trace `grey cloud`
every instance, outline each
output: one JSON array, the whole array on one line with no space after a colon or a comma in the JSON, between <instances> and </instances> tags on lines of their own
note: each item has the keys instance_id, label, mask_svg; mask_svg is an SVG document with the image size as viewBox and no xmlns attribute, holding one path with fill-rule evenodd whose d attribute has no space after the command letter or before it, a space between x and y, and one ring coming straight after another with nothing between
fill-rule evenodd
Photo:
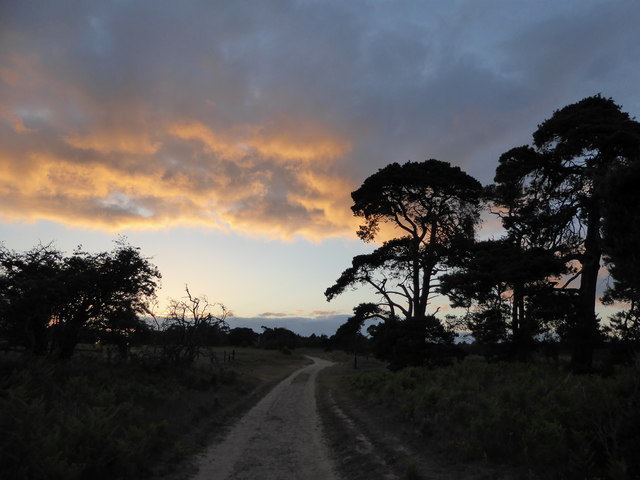
<instances>
[{"instance_id":1,"label":"grey cloud","mask_svg":"<svg viewBox=\"0 0 640 480\"><path fill-rule=\"evenodd\" d=\"M8 0L0 8L0 155L22 162L44 152L76 165L108 165L118 172L149 176L158 173L164 188L185 177L193 194L210 195L217 211L202 210L207 202L186 200L178 205L144 190L128 204L89 203L99 209L103 204L106 217L163 208L166 217L193 207L196 218L227 214L242 222L278 222L277 229L294 233L321 222L325 212L319 203L304 205L291 199L316 195L300 175L304 168L346 180L353 187L388 162L439 158L459 165L484 182L490 181L500 152L529 141L533 128L556 108L598 92L613 96L628 112L639 114L640 54L635 46L640 44L640 8L635 2L603 1L535 2L535 6L506 0L445 2L313 1L278 0L254 2L59 1L25 2ZM325 157L305 166L279 161L265 153L248 152L246 158L228 159L197 142L167 135L167 125L195 121L218 133L243 125L267 126L268 132L307 122L350 141L350 149L328 162ZM251 194L238 194L253 185L262 187ZM16 133L16 119L21 119L25 133ZM328 234L340 231L344 224L327 229Z\"/></svg>"}]
</instances>

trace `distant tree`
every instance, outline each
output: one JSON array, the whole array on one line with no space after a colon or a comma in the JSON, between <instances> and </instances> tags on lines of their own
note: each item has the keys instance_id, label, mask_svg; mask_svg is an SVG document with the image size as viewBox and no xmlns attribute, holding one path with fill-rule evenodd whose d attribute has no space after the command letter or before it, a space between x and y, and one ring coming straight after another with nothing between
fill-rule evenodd
<instances>
[{"instance_id":1,"label":"distant tree","mask_svg":"<svg viewBox=\"0 0 640 480\"><path fill-rule=\"evenodd\" d=\"M466 326L477 344L493 346L499 343L506 342L509 338L508 334L509 328L506 319L508 315L508 306L501 302L494 305L486 305L479 310L468 313L466 319Z\"/></svg>"},{"instance_id":2,"label":"distant tree","mask_svg":"<svg viewBox=\"0 0 640 480\"><path fill-rule=\"evenodd\" d=\"M387 319L383 322L370 326L368 331L372 338L372 347L374 355L378 358L389 362L389 369L396 370L409 366L438 365L446 365L451 363L453 359L459 359L464 353L461 349L453 344L456 334L445 326L435 315L428 315L421 318L395 319Z\"/></svg>"},{"instance_id":3,"label":"distant tree","mask_svg":"<svg viewBox=\"0 0 640 480\"><path fill-rule=\"evenodd\" d=\"M632 363L640 351L640 298L638 289L633 283L634 273L630 272L627 274L625 265L619 270L613 265L616 275L613 286L607 289L602 299L602 303L606 305L612 305L617 302L626 304L627 308L618 311L609 317L608 324L603 328L609 338L612 351L616 361L623 363ZM633 262L634 253L630 255L629 262ZM630 225L630 231L634 228Z\"/></svg>"},{"instance_id":4,"label":"distant tree","mask_svg":"<svg viewBox=\"0 0 640 480\"><path fill-rule=\"evenodd\" d=\"M526 242L531 246L542 247L559 256L565 263L576 266L576 272L570 280L580 279L578 290L578 314L571 333L573 346L572 363L576 369L590 369L592 364L592 352L598 337L598 321L595 313L596 287L603 247L601 236L605 180L613 169L625 164L640 154L640 125L611 100L597 95L560 109L540 125L533 135L533 147L525 146L512 149L501 156L495 179L502 203L509 211L502 222L513 237Z\"/></svg>"},{"instance_id":5,"label":"distant tree","mask_svg":"<svg viewBox=\"0 0 640 480\"><path fill-rule=\"evenodd\" d=\"M608 305L612 305L618 302L624 303L628 305L627 309L615 313L609 319L609 326L604 328L611 338L623 343L625 348L630 351L640 350L640 299L636 288L625 282L616 281L613 286L606 291L602 299L603 304Z\"/></svg>"},{"instance_id":6,"label":"distant tree","mask_svg":"<svg viewBox=\"0 0 640 480\"><path fill-rule=\"evenodd\" d=\"M230 329L228 336L228 340L230 345L235 346L242 346L247 347L252 346L256 346L259 340L260 335L251 328L238 327Z\"/></svg>"},{"instance_id":7,"label":"distant tree","mask_svg":"<svg viewBox=\"0 0 640 480\"><path fill-rule=\"evenodd\" d=\"M609 325L604 328L612 342L611 346L616 360L629 363L640 350L640 188L640 157L636 157L612 169L603 184L603 248L604 258L613 281L607 290L602 300L605 305L620 301L629 307L612 315L609 319Z\"/></svg>"},{"instance_id":8,"label":"distant tree","mask_svg":"<svg viewBox=\"0 0 640 480\"><path fill-rule=\"evenodd\" d=\"M300 342L300 337L290 330L282 327L271 328L264 326L262 326L263 331L260 340L260 344L263 348L270 349L279 349L287 352L299 346Z\"/></svg>"},{"instance_id":9,"label":"distant tree","mask_svg":"<svg viewBox=\"0 0 640 480\"><path fill-rule=\"evenodd\" d=\"M315 348L322 349L327 351L332 349L332 345L329 337L325 334L317 335L313 333L308 337L301 337L301 346L307 348Z\"/></svg>"}]
</instances>

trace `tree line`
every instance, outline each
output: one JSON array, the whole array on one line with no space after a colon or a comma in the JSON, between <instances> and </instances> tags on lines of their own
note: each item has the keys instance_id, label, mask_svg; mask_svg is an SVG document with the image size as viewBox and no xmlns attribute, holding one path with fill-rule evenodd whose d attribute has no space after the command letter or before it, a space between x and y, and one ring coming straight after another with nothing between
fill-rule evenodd
<instances>
[{"instance_id":1,"label":"tree line","mask_svg":"<svg viewBox=\"0 0 640 480\"><path fill-rule=\"evenodd\" d=\"M110 357L177 364L188 364L203 356L215 357L211 346L254 347L280 350L287 353L298 347L329 348L327 335L303 337L285 328L262 327L261 334L250 328L230 328L228 322L229 312L223 304L209 301L206 296L195 296L186 285L185 294L181 299L169 299L166 311L158 315L156 293L161 281L161 274L150 258L144 256L139 248L129 245L125 238L119 238L112 251L89 253L78 247L70 256L51 245L38 245L24 252L15 252L0 245L0 348L18 349L34 356L65 360L72 357L79 347L94 346L106 347Z\"/></svg>"},{"instance_id":2,"label":"tree line","mask_svg":"<svg viewBox=\"0 0 640 480\"><path fill-rule=\"evenodd\" d=\"M640 124L611 99L596 95L559 109L537 127L531 144L510 149L500 156L493 184L485 186L459 168L433 158L422 162L392 163L367 178L352 195L354 215L363 220L356 234L364 241L379 244L371 253L355 256L351 264L325 292L328 302L348 289L366 286L374 291L378 300L355 307L353 316L339 331L356 339L366 319L380 320L368 329L375 354L395 366L420 365L451 355L456 328L470 331L477 343L493 346L507 358L528 359L543 337L559 339L570 351L574 371L591 371L594 361L594 351L606 336L629 353L638 351L640 336L638 301L640 297L639 257L640 233ZM596 313L598 277L603 263L612 279L601 302L623 301L627 306L603 325ZM501 238L477 241L481 213L487 210L500 219L504 232ZM447 295L452 306L465 308L463 318L450 318L444 322L428 309L435 295Z\"/></svg>"}]
</instances>

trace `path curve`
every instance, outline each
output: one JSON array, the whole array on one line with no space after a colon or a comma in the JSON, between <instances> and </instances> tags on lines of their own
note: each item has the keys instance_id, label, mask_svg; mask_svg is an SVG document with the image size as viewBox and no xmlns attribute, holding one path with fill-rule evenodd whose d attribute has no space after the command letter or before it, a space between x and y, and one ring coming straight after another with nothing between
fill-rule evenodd
<instances>
[{"instance_id":1,"label":"path curve","mask_svg":"<svg viewBox=\"0 0 640 480\"><path fill-rule=\"evenodd\" d=\"M316 406L315 389L316 377L319 371L329 366L333 363L314 357L309 357L314 363L296 371L277 385L244 416L236 423L221 442L210 447L199 462L199 471L193 480L289 479L336 480L335 469L322 433L321 425Z\"/></svg>"}]
</instances>

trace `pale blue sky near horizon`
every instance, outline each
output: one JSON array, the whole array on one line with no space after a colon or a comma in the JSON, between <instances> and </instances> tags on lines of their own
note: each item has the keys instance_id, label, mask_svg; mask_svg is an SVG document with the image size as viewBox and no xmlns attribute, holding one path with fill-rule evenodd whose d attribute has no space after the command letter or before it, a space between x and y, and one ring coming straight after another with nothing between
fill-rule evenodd
<instances>
[{"instance_id":1,"label":"pale blue sky near horizon","mask_svg":"<svg viewBox=\"0 0 640 480\"><path fill-rule=\"evenodd\" d=\"M485 184L491 182L500 153L529 141L537 125L559 108L599 92L612 98L634 117L640 115L640 3L623 0L511 1L326 0L200 1L4 1L0 3L0 243L20 251L50 241L69 253L79 244L89 251L109 250L120 233L152 259L163 274L160 302L182 296L185 283L194 293L225 304L244 323L279 319L303 333L331 333L358 302L375 299L367 290L352 291L327 304L323 293L356 256L374 248L357 240L348 196L368 176L389 163L436 158L456 164ZM485 235L500 233L491 225ZM446 300L436 302L446 312Z\"/></svg>"}]
</instances>

